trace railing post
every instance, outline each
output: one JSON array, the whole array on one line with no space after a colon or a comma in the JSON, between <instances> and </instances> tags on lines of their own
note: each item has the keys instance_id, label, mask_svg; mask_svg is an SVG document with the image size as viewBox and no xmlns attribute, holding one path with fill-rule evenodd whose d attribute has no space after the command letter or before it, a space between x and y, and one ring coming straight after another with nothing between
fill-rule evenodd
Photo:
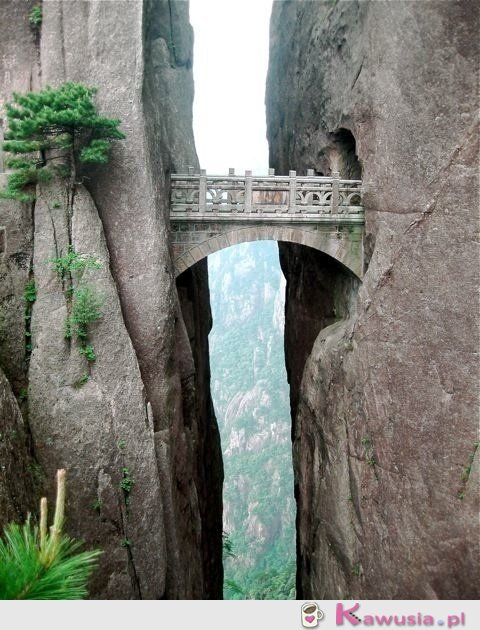
<instances>
[{"instance_id":1,"label":"railing post","mask_svg":"<svg viewBox=\"0 0 480 630\"><path fill-rule=\"evenodd\" d=\"M271 176L275 176L275 169L273 168L269 168L268 171L268 175Z\"/></svg>"},{"instance_id":2,"label":"railing post","mask_svg":"<svg viewBox=\"0 0 480 630\"><path fill-rule=\"evenodd\" d=\"M307 169L307 176L309 177L313 177L314 175L314 169Z\"/></svg>"},{"instance_id":3,"label":"railing post","mask_svg":"<svg viewBox=\"0 0 480 630\"><path fill-rule=\"evenodd\" d=\"M289 211L294 211L296 204L296 170L290 170L289 173Z\"/></svg>"},{"instance_id":4,"label":"railing post","mask_svg":"<svg viewBox=\"0 0 480 630\"><path fill-rule=\"evenodd\" d=\"M229 176L234 176L235 174L235 168L229 168Z\"/></svg>"},{"instance_id":5,"label":"railing post","mask_svg":"<svg viewBox=\"0 0 480 630\"><path fill-rule=\"evenodd\" d=\"M253 208L252 207L252 170L246 170L245 173L245 212L252 212Z\"/></svg>"},{"instance_id":6,"label":"railing post","mask_svg":"<svg viewBox=\"0 0 480 630\"><path fill-rule=\"evenodd\" d=\"M192 166L188 166L187 169L187 174L189 175L193 175L194 173L194 167Z\"/></svg>"},{"instance_id":7,"label":"railing post","mask_svg":"<svg viewBox=\"0 0 480 630\"><path fill-rule=\"evenodd\" d=\"M339 184L340 176L339 172L334 171L336 172L332 172L332 186L331 209L331 214L338 214L339 202Z\"/></svg>"},{"instance_id":8,"label":"railing post","mask_svg":"<svg viewBox=\"0 0 480 630\"><path fill-rule=\"evenodd\" d=\"M200 172L199 185L199 211L203 214L206 210L206 201L207 183L206 170L202 168Z\"/></svg>"}]
</instances>

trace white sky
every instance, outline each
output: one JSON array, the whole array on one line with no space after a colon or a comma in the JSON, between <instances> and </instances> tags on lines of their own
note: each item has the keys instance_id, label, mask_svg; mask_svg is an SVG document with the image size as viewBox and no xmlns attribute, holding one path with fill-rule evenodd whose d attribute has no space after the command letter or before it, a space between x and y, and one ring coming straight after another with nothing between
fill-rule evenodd
<instances>
[{"instance_id":1,"label":"white sky","mask_svg":"<svg viewBox=\"0 0 480 630\"><path fill-rule=\"evenodd\" d=\"M194 61L193 65L195 89L193 125L196 145L201 167L207 169L208 174L227 174L229 167L235 167L237 174L251 168L256 174L266 173L268 168L268 147L266 139L265 107L264 102L268 55L271 0L190 0L190 19L195 33Z\"/></svg>"}]
</instances>

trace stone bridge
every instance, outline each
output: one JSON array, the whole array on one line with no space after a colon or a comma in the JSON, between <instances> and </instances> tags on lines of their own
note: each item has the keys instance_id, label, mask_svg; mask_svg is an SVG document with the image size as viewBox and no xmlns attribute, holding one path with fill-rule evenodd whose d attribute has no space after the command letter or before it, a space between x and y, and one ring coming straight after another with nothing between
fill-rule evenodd
<instances>
[{"instance_id":1,"label":"stone bridge","mask_svg":"<svg viewBox=\"0 0 480 630\"><path fill-rule=\"evenodd\" d=\"M360 278L363 273L363 236L364 214L361 195L361 180L344 180L336 172L330 177L317 176L309 169L306 176L300 176L293 170L286 176L276 176L272 168L267 176L253 176L250 170L239 176L230 168L229 175L210 176L203 170L198 174L190 167L187 174L175 174L171 175L170 237L176 276L209 254L238 243L259 240L285 241L309 246L332 256Z\"/></svg>"}]
</instances>

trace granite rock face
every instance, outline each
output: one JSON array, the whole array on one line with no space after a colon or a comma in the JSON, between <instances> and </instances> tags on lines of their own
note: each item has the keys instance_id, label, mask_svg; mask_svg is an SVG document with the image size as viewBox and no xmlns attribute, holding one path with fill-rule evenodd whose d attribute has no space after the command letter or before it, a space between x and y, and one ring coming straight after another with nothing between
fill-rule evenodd
<instances>
[{"instance_id":1,"label":"granite rock face","mask_svg":"<svg viewBox=\"0 0 480 630\"><path fill-rule=\"evenodd\" d=\"M102 114L120 118L127 140L115 143L108 166L78 170L73 188L54 182L39 190L33 211L33 272L38 292L32 319L32 350L29 373L28 415L35 455L48 481L60 465L69 471L68 531L105 550L92 584L91 595L98 598L221 598L221 493L222 471L216 424L210 400L207 340L210 317L207 297L185 325L173 275L168 242L168 173L197 163L191 124L193 85L191 70L192 34L188 19L188 4L158 0L107 2L91 0L73 3L53 0L43 5L39 66L42 86L75 81L98 87L96 101ZM102 316L89 333L98 359L88 366L75 343L64 339L64 323L70 307L68 288L55 274L47 260L65 253L69 245L102 263L100 269L87 269L82 279L102 297ZM185 281L189 290L206 296L206 268L200 267ZM126 477L134 482L130 493L120 486ZM16 2L6 7L16 13Z\"/></svg>"},{"instance_id":2,"label":"granite rock face","mask_svg":"<svg viewBox=\"0 0 480 630\"><path fill-rule=\"evenodd\" d=\"M10 521L26 518L28 511L34 510L34 474L35 470L30 451L27 430L19 408L8 381L2 371L0 371L0 509L0 530Z\"/></svg>"},{"instance_id":3,"label":"granite rock face","mask_svg":"<svg viewBox=\"0 0 480 630\"><path fill-rule=\"evenodd\" d=\"M315 339L301 376L301 365L288 358L294 411L294 459L298 513L298 598L477 598L480 592L478 568L479 535L478 366L477 234L478 224L478 131L475 75L478 64L478 5L473 2L351 2L276 2L273 7L267 105L270 164L281 172L311 168L326 174L338 168L343 175L361 176L366 184L365 275L359 289L351 284L350 308L332 323L317 320L325 297L310 289L325 272L322 260L304 256L288 244L281 245L281 256L287 279L286 332L287 358L295 355L294 338ZM309 317L313 323L309 332L304 331Z\"/></svg>"},{"instance_id":4,"label":"granite rock face","mask_svg":"<svg viewBox=\"0 0 480 630\"><path fill-rule=\"evenodd\" d=\"M26 374L28 367L26 360L24 286L29 282L33 248L33 232L32 209L29 204L12 203L0 199L0 366L4 371L16 395L26 386ZM33 0L28 2L12 3L8 8L8 18L0 20L0 38L2 55L0 57L0 145L3 141L4 126L3 115L3 103L9 101L13 92L22 92L34 89L39 86L38 50L35 34L30 27L27 16L35 4ZM0 188L7 178L3 173L4 169L4 156L0 147ZM7 10L2 4L2 16Z\"/></svg>"}]
</instances>

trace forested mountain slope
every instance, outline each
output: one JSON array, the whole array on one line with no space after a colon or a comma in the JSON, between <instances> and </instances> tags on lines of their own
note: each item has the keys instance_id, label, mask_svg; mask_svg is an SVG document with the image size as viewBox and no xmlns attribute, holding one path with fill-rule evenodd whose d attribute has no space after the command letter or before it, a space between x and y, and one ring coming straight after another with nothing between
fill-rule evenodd
<instances>
[{"instance_id":1,"label":"forested mountain slope","mask_svg":"<svg viewBox=\"0 0 480 630\"><path fill-rule=\"evenodd\" d=\"M212 375L212 393L221 434L225 473L224 496L224 530L228 534L235 557L225 558L226 597L285 598L293 595L295 553L293 479L291 458L290 417L283 345L284 311L284 280L279 267L277 243L257 242L238 245L216 253L209 258L209 271L213 324L210 340ZM232 588L231 579L244 593Z\"/></svg>"}]
</instances>

